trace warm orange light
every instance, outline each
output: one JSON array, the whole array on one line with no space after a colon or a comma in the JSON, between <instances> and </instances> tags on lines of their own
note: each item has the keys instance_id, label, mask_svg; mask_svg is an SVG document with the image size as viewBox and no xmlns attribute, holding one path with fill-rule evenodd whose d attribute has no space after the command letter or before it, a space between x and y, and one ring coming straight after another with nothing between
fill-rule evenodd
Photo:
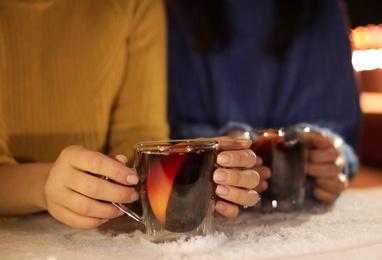
<instances>
[{"instance_id":1,"label":"warm orange light","mask_svg":"<svg viewBox=\"0 0 382 260\"><path fill-rule=\"evenodd\" d=\"M350 36L350 40L355 50L377 49L378 49L382 48L382 24L378 25L371 24L364 27L362 26L357 27L353 30L351 31Z\"/></svg>"},{"instance_id":2,"label":"warm orange light","mask_svg":"<svg viewBox=\"0 0 382 260\"><path fill-rule=\"evenodd\" d=\"M360 26L351 31L349 38L354 50L353 52L352 61L353 66L356 71L369 70L373 70L378 68L382 68L382 24L377 25L371 24L366 26Z\"/></svg>"}]
</instances>

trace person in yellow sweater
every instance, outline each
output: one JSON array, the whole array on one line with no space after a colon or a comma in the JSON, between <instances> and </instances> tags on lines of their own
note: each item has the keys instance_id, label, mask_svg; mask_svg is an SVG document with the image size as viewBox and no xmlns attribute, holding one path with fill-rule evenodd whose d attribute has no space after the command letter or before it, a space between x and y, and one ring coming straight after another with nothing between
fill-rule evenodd
<instances>
[{"instance_id":1,"label":"person in yellow sweater","mask_svg":"<svg viewBox=\"0 0 382 260\"><path fill-rule=\"evenodd\" d=\"M46 210L55 218L70 226L84 229L96 227L110 219L123 214L109 202L129 203L138 200L139 194L130 186L137 183L138 179L131 167L134 143L141 141L168 139L168 126L166 120L166 58L165 21L162 0L111 0L105 1L83 0L0 0L0 216L22 215ZM258 195L253 190L259 181L259 174L251 168L256 164L256 155L249 150L250 140L236 140L222 137L218 138L221 149L216 162L225 168L218 168L214 173L214 181L218 184L216 192L222 199L216 202L216 211L226 217L235 217L238 213L238 204L251 206L257 203ZM109 182L91 174L106 176L116 182Z\"/></svg>"}]
</instances>

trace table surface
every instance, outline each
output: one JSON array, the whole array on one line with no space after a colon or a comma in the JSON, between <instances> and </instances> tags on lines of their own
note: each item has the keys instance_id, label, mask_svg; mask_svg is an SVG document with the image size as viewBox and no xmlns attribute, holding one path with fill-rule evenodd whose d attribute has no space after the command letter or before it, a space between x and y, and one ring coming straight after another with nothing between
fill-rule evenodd
<instances>
[{"instance_id":1,"label":"table surface","mask_svg":"<svg viewBox=\"0 0 382 260\"><path fill-rule=\"evenodd\" d=\"M303 210L298 212L263 214L250 209L245 210L235 219L216 218L214 222L215 233L206 237L196 237L188 241L181 241L156 244L147 240L141 225L125 216L110 221L96 229L88 230L77 230L64 225L45 213L31 215L19 221L0 225L0 259L108 259L249 259L382 259L382 170L363 166L361 171L352 181L348 189L342 193L333 205L323 205L309 202Z\"/></svg>"}]
</instances>

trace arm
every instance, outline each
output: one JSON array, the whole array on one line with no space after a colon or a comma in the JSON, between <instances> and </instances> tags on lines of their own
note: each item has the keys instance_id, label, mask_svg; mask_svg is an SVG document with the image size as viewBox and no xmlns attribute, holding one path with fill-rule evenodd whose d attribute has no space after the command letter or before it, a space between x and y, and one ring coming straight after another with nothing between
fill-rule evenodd
<instances>
[{"instance_id":1,"label":"arm","mask_svg":"<svg viewBox=\"0 0 382 260\"><path fill-rule=\"evenodd\" d=\"M47 177L51 164L43 163L17 164L16 160L12 157L7 144L7 132L3 122L0 122L0 203L0 216L9 216L41 211L46 209L46 204L44 190L45 181Z\"/></svg>"},{"instance_id":2,"label":"arm","mask_svg":"<svg viewBox=\"0 0 382 260\"><path fill-rule=\"evenodd\" d=\"M299 120L301 127L308 127L312 130L308 137L308 172L311 181L307 191L315 198L321 201L331 203L347 185L347 180L340 181L338 176L342 171L350 179L359 169L359 162L357 154L357 143L360 126L360 111L358 90L351 62L351 50L348 38L348 30L342 11L339 7L337 1L326 1L326 12L318 25L325 30L321 32L321 39L326 34L326 40L322 40L316 47L322 50L311 51L312 59L316 61L316 71L307 76L306 87L311 81L316 81L317 89L312 91L314 96L309 99L318 109L307 112L305 116ZM315 74L322 75L322 79L318 80ZM312 85L313 90L315 85Z\"/></svg>"},{"instance_id":3,"label":"arm","mask_svg":"<svg viewBox=\"0 0 382 260\"><path fill-rule=\"evenodd\" d=\"M111 204L103 201L113 201L123 203L128 203L138 199L136 191L128 186L137 183L136 175L132 170L124 165L128 160L122 159L123 163L117 162L115 158L77 146L71 146L64 149L54 163L38 163L7 165L1 164L0 171L0 215L24 214L47 210L57 219L71 226L79 228L90 228L98 226L109 219L120 215L120 211ZM165 97L163 64L164 36L164 25L159 22L163 19L163 9L160 1L140 1L125 6L138 5L130 10L135 15L131 20L135 27L131 30L126 48L127 62L127 71L125 83L120 94L123 98L117 101L114 115L111 120L110 143L106 149L111 152L121 151L127 155L132 155L132 145L137 139L162 137L166 136L165 111L165 102L162 97ZM104 180L94 175L100 175L108 177L121 185ZM145 59L144 46L155 46L147 50L147 55L150 59ZM0 150L0 158L13 159ZM163 43L152 41L151 35L156 40L161 36ZM126 104L131 110L126 111L119 108ZM147 31L152 29L154 37ZM148 68L148 73L142 68ZM134 81L132 77L140 80Z\"/></svg>"},{"instance_id":4,"label":"arm","mask_svg":"<svg viewBox=\"0 0 382 260\"><path fill-rule=\"evenodd\" d=\"M45 182L51 166L50 164L38 163L33 163L31 164L23 164L0 166L0 181L1 185L0 194L1 205L0 210L0 215L7 216L18 215L46 210L46 203L44 189Z\"/></svg>"},{"instance_id":5,"label":"arm","mask_svg":"<svg viewBox=\"0 0 382 260\"><path fill-rule=\"evenodd\" d=\"M54 164L40 163L9 165L0 167L0 181L1 185L0 196L2 202L0 208L0 215L7 216L25 214L47 210L57 219L71 226L79 228L91 228L99 225L111 218L117 217L121 213L111 204L100 201L119 201L123 203L129 203L139 198L132 188L111 183L88 173L106 176L124 185L136 184L137 180L135 173L126 166L107 156L78 146L65 148Z\"/></svg>"},{"instance_id":6,"label":"arm","mask_svg":"<svg viewBox=\"0 0 382 260\"><path fill-rule=\"evenodd\" d=\"M39 211L46 209L46 205L45 196L43 192L45 181L51 165L42 163L37 163L21 165L17 164L16 160L10 154L7 144L6 130L1 121L0 123L0 182L1 186L0 191L0 216L9 216Z\"/></svg>"}]
</instances>

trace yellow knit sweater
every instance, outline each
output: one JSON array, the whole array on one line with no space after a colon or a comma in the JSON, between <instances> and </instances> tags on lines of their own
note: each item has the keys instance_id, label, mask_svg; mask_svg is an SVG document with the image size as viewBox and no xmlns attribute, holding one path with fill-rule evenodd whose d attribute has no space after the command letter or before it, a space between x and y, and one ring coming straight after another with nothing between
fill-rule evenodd
<instances>
[{"instance_id":1,"label":"yellow knit sweater","mask_svg":"<svg viewBox=\"0 0 382 260\"><path fill-rule=\"evenodd\" d=\"M168 127L166 122L165 33L165 20L162 0L0 0L0 164L19 162L53 162L63 148L72 144L78 144L108 154L124 154L131 159L133 144L139 141L168 138Z\"/></svg>"}]
</instances>

